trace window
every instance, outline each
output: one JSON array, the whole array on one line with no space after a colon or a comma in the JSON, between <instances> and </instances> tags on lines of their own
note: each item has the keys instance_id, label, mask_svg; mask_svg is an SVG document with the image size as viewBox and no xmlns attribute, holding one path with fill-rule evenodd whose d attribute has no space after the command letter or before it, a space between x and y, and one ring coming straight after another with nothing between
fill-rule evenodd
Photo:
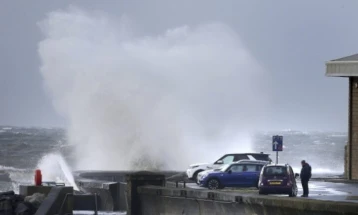
<instances>
[{"instance_id":1,"label":"window","mask_svg":"<svg viewBox=\"0 0 358 215\"><path fill-rule=\"evenodd\" d=\"M249 172L256 172L256 165L246 165L247 169L246 171Z\"/></svg>"},{"instance_id":2,"label":"window","mask_svg":"<svg viewBox=\"0 0 358 215\"><path fill-rule=\"evenodd\" d=\"M243 172L244 166L242 165L232 165L229 170L231 170L233 172Z\"/></svg>"},{"instance_id":3,"label":"window","mask_svg":"<svg viewBox=\"0 0 358 215\"><path fill-rule=\"evenodd\" d=\"M289 167L289 171L291 175L294 175L294 173L291 167Z\"/></svg>"},{"instance_id":4,"label":"window","mask_svg":"<svg viewBox=\"0 0 358 215\"><path fill-rule=\"evenodd\" d=\"M235 159L234 161L245 160L249 159L247 155L237 155L236 154Z\"/></svg>"},{"instance_id":5,"label":"window","mask_svg":"<svg viewBox=\"0 0 358 215\"><path fill-rule=\"evenodd\" d=\"M225 165L226 164L233 162L234 158L234 156L233 155L229 155L227 156L226 156L222 159L221 159Z\"/></svg>"},{"instance_id":6,"label":"window","mask_svg":"<svg viewBox=\"0 0 358 215\"><path fill-rule=\"evenodd\" d=\"M253 157L257 160L270 161L269 156L266 154L252 154Z\"/></svg>"},{"instance_id":7,"label":"window","mask_svg":"<svg viewBox=\"0 0 358 215\"><path fill-rule=\"evenodd\" d=\"M253 164L242 164L238 165L232 165L230 168L231 171L234 172L256 172L257 166Z\"/></svg>"},{"instance_id":8,"label":"window","mask_svg":"<svg viewBox=\"0 0 358 215\"><path fill-rule=\"evenodd\" d=\"M286 175L287 171L287 168L284 166L269 166L264 169L264 175L267 176L271 176Z\"/></svg>"}]
</instances>

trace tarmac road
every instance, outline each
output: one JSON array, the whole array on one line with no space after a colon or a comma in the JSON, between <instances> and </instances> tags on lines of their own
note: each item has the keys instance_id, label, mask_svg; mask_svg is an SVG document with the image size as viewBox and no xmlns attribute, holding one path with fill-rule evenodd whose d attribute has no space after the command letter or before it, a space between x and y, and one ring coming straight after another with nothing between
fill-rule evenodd
<instances>
[{"instance_id":1,"label":"tarmac road","mask_svg":"<svg viewBox=\"0 0 358 215\"><path fill-rule=\"evenodd\" d=\"M358 202L358 184L350 183L338 183L318 181L309 181L309 199L327 200L332 201L339 201ZM193 189L208 189L199 186L194 183L187 183L186 186ZM297 180L298 188L298 198L303 198L299 196L301 196L303 192L300 180ZM258 195L258 192L255 190L251 190L250 194L254 195ZM275 195L273 196L285 197L289 198L288 195ZM235 191L231 190L230 192L240 192L239 190ZM220 191L225 192L225 189Z\"/></svg>"}]
</instances>

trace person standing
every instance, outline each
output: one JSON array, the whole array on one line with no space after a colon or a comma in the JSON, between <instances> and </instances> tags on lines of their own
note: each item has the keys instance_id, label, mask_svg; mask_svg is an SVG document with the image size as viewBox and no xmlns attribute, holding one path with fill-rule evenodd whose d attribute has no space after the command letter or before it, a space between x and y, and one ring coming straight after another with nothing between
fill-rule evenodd
<instances>
[{"instance_id":1,"label":"person standing","mask_svg":"<svg viewBox=\"0 0 358 215\"><path fill-rule=\"evenodd\" d=\"M302 167L300 176L303 189L303 195L300 196L302 197L308 197L309 191L308 184L309 180L311 177L311 166L304 160L302 160L301 163Z\"/></svg>"}]
</instances>

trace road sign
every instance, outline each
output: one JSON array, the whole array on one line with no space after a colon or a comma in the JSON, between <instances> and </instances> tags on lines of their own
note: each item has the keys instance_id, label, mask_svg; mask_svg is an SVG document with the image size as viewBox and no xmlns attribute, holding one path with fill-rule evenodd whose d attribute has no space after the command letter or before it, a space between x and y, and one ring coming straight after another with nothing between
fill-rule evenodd
<instances>
[{"instance_id":1,"label":"road sign","mask_svg":"<svg viewBox=\"0 0 358 215\"><path fill-rule=\"evenodd\" d=\"M283 151L283 136L275 135L277 136L273 136L272 139L272 147L273 151Z\"/></svg>"}]
</instances>

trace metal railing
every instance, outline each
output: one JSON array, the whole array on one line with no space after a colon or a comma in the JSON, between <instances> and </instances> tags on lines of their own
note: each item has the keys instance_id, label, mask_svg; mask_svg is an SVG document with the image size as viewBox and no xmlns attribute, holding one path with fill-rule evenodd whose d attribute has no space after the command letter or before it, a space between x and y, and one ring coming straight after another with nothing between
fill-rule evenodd
<instances>
[{"instance_id":1,"label":"metal railing","mask_svg":"<svg viewBox=\"0 0 358 215\"><path fill-rule=\"evenodd\" d=\"M65 183L59 183L52 181L43 181L42 184L42 186L65 186Z\"/></svg>"},{"instance_id":2,"label":"metal railing","mask_svg":"<svg viewBox=\"0 0 358 215\"><path fill-rule=\"evenodd\" d=\"M184 180L178 180L176 181L166 181L165 186L168 187L184 188L186 188L186 183L188 183ZM183 186L178 186L181 184L183 184Z\"/></svg>"},{"instance_id":3,"label":"metal railing","mask_svg":"<svg viewBox=\"0 0 358 215\"><path fill-rule=\"evenodd\" d=\"M179 183L183 182L181 183L183 183L183 187L186 188L186 181L176 181L176 188L178 188Z\"/></svg>"}]
</instances>

